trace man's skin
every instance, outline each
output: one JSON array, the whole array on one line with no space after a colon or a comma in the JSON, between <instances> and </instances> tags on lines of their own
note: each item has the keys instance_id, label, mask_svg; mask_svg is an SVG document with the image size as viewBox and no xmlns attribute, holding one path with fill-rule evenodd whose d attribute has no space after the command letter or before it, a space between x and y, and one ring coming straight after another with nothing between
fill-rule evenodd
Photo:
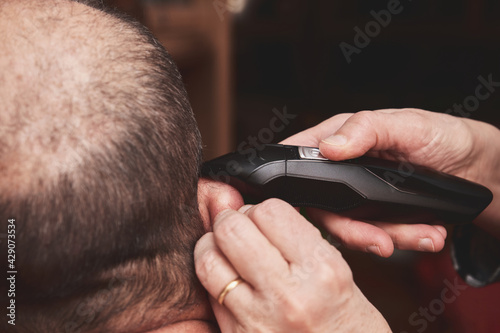
<instances>
[{"instance_id":1,"label":"man's skin","mask_svg":"<svg viewBox=\"0 0 500 333\"><path fill-rule=\"evenodd\" d=\"M2 86L2 95L12 100L29 104L31 95L30 87L41 85L51 86L53 77L47 77L48 68L29 67L45 56L58 60L51 62L59 67L54 69L61 86L71 94L76 89L73 85L81 81L92 80L92 73L87 72L93 60L93 52L98 52L101 41L108 43L114 39L119 46L121 39L108 25L113 18L109 15L79 3L63 0L52 1L49 5L25 0L5 0L0 5L0 42L9 52L0 52L0 80L10 83ZM73 110L69 107L58 109L51 107L43 108L43 112L26 115L17 115L18 110L14 107L0 110L0 125L8 124L13 119L20 119L24 116L35 117L34 128L23 129L24 133L17 133L22 141L15 153L8 157L2 156L2 161L7 160L20 167L11 173L8 165L0 164L3 175L9 175L0 177L0 190L8 194L17 189L20 195L29 190L29 179L42 172L44 180L58 175L62 168L71 168L74 163L78 163L71 159L79 156L69 149L47 152L43 151L43 144L39 149L44 160L30 158L40 140L49 140L51 131L47 129L45 137L35 137L45 129L54 128L87 138L89 146L100 140L100 129L107 133L121 128L101 128L99 123L84 122L80 125L66 121L76 119L67 115ZM198 285L198 303L187 310L179 311L166 302L164 308L150 308L148 304L139 303L116 314L110 321L118 323L124 319L134 327L147 327L160 322L166 324L154 332L219 332L205 291ZM203 181L200 185L200 208L204 212L206 231L210 230L210 216L215 216L218 211L228 208L237 209L244 203L234 195L235 190L225 185L217 184L212 185L212 189L205 189L209 184ZM62 20L66 17L71 17L71 26L66 29L55 28L50 32L36 28L38 22L32 17L38 17L30 11L49 11ZM31 51L33 43L41 50L47 50L46 54L37 54ZM2 135L8 135L10 128L1 125ZM99 117L99 113L89 111L88 117ZM117 56L121 52L127 52L125 48L114 55L109 57ZM221 192L209 197L208 193L214 194L214 190ZM60 97L43 95L48 99ZM9 38L22 35L26 38ZM73 96L76 103L80 96ZM124 28L123 34L131 32ZM43 98L35 103L44 103ZM81 43L89 47L80 48ZM23 29L27 24L31 29ZM130 67L122 70L130 71ZM167 314L167 319L163 318Z\"/></svg>"},{"instance_id":2,"label":"man's skin","mask_svg":"<svg viewBox=\"0 0 500 333\"><path fill-rule=\"evenodd\" d=\"M230 208L236 210L243 206L243 200L240 194L232 187L223 183L216 182L204 179L200 179L198 187L198 198L199 206L206 232L212 231L212 222L219 213ZM182 315L175 321L168 325L148 333L173 333L177 332L194 333L211 333L220 332L213 316L213 312L207 296L201 297L197 306L193 307L191 311Z\"/></svg>"},{"instance_id":3,"label":"man's skin","mask_svg":"<svg viewBox=\"0 0 500 333\"><path fill-rule=\"evenodd\" d=\"M308 230L311 226L291 207L274 198L251 208L245 206L237 211L226 210L215 217L213 231L205 235L199 240L195 249L195 263L198 277L211 296L212 305L220 327L230 332L253 332L257 321L271 331L278 326L286 331L309 332L387 332L389 328L381 316L360 293L352 293L353 287L352 279L346 278L349 271L338 257L332 256L325 261L310 261L307 269L299 263L311 258L314 248L305 251L305 257L299 252L309 244L321 244ZM477 182L490 188L495 197L492 203L474 222L494 235L498 235L500 181L499 174L500 130L488 124L417 109L390 109L337 115L314 127L285 140L288 144L319 146L323 155L335 160L357 157L366 153L390 159L423 165ZM409 225L393 223L358 221L320 210L310 210L311 216L321 225L345 245L354 249L370 252L369 246L376 245L379 250L375 254L389 257L395 248L436 252L442 249L446 235L444 227L439 225L415 224ZM214 301L225 284L238 276L243 277L246 281L228 294L224 307ZM285 283L276 283L298 268L299 272L315 272L311 274L299 274L301 283L289 286ZM322 271L313 270L321 266L334 267L337 277L325 279L329 282L323 286L320 278ZM276 305L272 316L258 316L266 312L266 301ZM422 239L430 239L434 247L422 248ZM350 302L330 306L347 295ZM329 298L330 302L321 304L320 295ZM283 264L283 258L275 254L276 250L287 260L288 265ZM312 289L305 295L301 293L302 287ZM290 310L284 314L282 310L291 304ZM332 134L344 136L339 139ZM310 313L306 309L316 309Z\"/></svg>"},{"instance_id":4,"label":"man's skin","mask_svg":"<svg viewBox=\"0 0 500 333\"><path fill-rule=\"evenodd\" d=\"M217 332L218 328L209 302L205 292L201 291L198 294L198 303L185 311L179 311L169 305L165 305L165 309L150 309L147 304L137 304L131 308L127 308L124 313L119 314L114 320L118 322L125 317L130 321L136 321L140 323L158 321L157 314L171 314L166 325L152 332ZM61 0L57 8L62 14L80 17L82 28L73 27L73 33L80 38L76 38L72 35L73 40L67 40L69 44L63 44L53 43L55 37L65 39L65 32L61 31L49 35L43 34L36 36L37 43L44 43L53 50L60 51L61 63L73 69L78 65L78 61L92 61L84 56L86 55L72 53L71 47L59 49L56 48L84 41L90 45L98 45L101 38L114 38L111 32L101 28L100 34L89 34L85 24L87 21L96 22L106 19L102 13L90 10L84 5ZM241 197L234 189L224 184L216 183L200 179L198 191L198 199L200 212L206 232L212 231L212 224L220 212L230 209L237 210L241 208L243 204ZM9 22L0 20L0 26L6 37L16 31L16 20L25 20L23 9L24 0L6 1L6 5L0 8L4 11L13 11ZM439 227L421 226L417 239L424 237L432 237L437 242L443 240L444 236ZM22 178L1 178L0 188L9 188L8 182L15 182L18 189L22 189ZM29 176L31 172L40 172L38 165L32 165L25 163L17 176L24 172ZM0 64L7 68L12 64L16 67L16 62L7 56L0 57ZM29 84L43 84L43 78L37 77L35 73ZM16 83L16 77L9 77L10 72L6 71L4 78ZM284 211L290 208L278 204L275 209ZM70 152L59 152L66 158L72 159ZM407 248L418 247L418 243L410 242ZM10 93L14 94L19 93L14 84ZM244 219L246 224L250 220L241 215L234 215ZM77 128L83 131L88 130L92 132L93 128ZM23 52L23 45L16 48L19 52ZM83 71L79 73L84 77L89 73ZM38 54L28 54L28 56L36 58ZM437 246L432 250L437 250L441 247L440 242ZM47 112L57 112L65 110L48 110ZM355 311L350 311L349 316L356 315ZM27 94L26 98L29 98L29 91L22 91ZM43 117L41 117L40 127L43 125ZM220 281L222 285L230 281ZM212 291L215 296L219 291ZM231 296L237 295L237 290ZM376 310L371 313L376 316ZM218 228L219 234L223 229ZM22 72L23 68L16 69ZM0 121L3 120L0 112ZM27 141L29 138L29 133L27 133ZM97 136L93 139L100 140ZM72 89L71 85L66 89ZM60 127L65 128L64 123ZM204 238L209 239L210 235ZM219 221L223 218L219 217Z\"/></svg>"},{"instance_id":5,"label":"man's skin","mask_svg":"<svg viewBox=\"0 0 500 333\"><path fill-rule=\"evenodd\" d=\"M286 139L283 143L318 146L325 157L334 160L343 160L368 154L378 157L417 165L421 165L475 182L488 187L494 195L493 201L474 222L479 226L500 239L500 197L500 159L498 158L500 150L500 131L492 125L478 121L417 109L386 109L371 111L364 111L353 114L339 114L314 127ZM444 239L439 234L446 236L446 230L441 226L434 226L435 230L425 225L408 226L389 223L380 223L373 225L347 219L339 219L335 214L328 214L316 211L319 219L326 220L329 215L336 225L329 230L352 248L364 250L367 245L375 241L380 250L379 256L388 256L392 254L394 244L400 249L419 250L418 241L424 237L432 238L436 252L442 249Z\"/></svg>"}]
</instances>

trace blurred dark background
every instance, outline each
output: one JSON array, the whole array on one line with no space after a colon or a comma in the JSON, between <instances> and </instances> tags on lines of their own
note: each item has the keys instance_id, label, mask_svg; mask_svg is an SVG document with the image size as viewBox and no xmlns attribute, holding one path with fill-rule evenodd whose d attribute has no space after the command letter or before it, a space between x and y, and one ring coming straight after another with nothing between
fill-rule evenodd
<instances>
[{"instance_id":1,"label":"blurred dark background","mask_svg":"<svg viewBox=\"0 0 500 333\"><path fill-rule=\"evenodd\" d=\"M414 107L443 113L469 101L470 117L500 126L500 87L486 99L474 106L474 98L479 76L500 83L500 2L496 0L401 0L398 6L390 7L399 1L363 0L108 0L111 4L126 11L146 24L172 54L180 68L203 136L207 159L233 150L250 136L258 136L262 129L269 127L271 119L285 108L289 114L298 115L282 130L260 139L275 142L339 113L386 108ZM388 320L395 332L458 332L459 310L453 310L459 302L449 305L432 320L427 320L425 329L410 320L411 314L438 298L445 285L439 270L452 269L447 250L440 254L421 254L399 251L390 259L378 259L366 254L342 250L353 270L355 279L362 290ZM388 24L375 23L381 12L390 13L389 8L395 9ZM340 46L354 50L348 61ZM477 302L477 311L488 305ZM466 293L477 294L472 287ZM359 31L369 34L359 38Z\"/></svg>"},{"instance_id":2,"label":"blurred dark background","mask_svg":"<svg viewBox=\"0 0 500 333\"><path fill-rule=\"evenodd\" d=\"M391 22L372 38L367 46L351 56L349 65L339 45L344 42L354 46L355 26L364 31L366 24L375 20L370 11L387 10L389 1L370 0L342 1L320 0L303 1L295 0L259 0L249 2L243 15L234 20L234 53L236 87L237 137L240 141L266 124L270 109L287 105L290 112L301 114L289 131L281 134L280 139L299 129L305 128L338 113L385 108L413 107L442 112L450 108L456 103L461 104L467 96L473 95L480 75L486 77L490 74L500 82L500 2L493 0L445 0L401 1L400 13L392 16ZM500 92L480 104L471 117L499 124ZM254 118L261 119L256 127L249 126L257 122Z\"/></svg>"},{"instance_id":3,"label":"blurred dark background","mask_svg":"<svg viewBox=\"0 0 500 333\"><path fill-rule=\"evenodd\" d=\"M123 8L149 26L173 55L180 67L205 140L207 159L232 150L250 135L257 135L260 129L268 127L274 108L281 110L286 106L288 112L298 116L282 132L275 133L274 142L338 113L385 108L415 107L438 112L444 112L474 94L479 75L500 83L500 3L496 0L400 0L397 14L391 14L390 23L375 29L371 23L377 22L372 13L388 12L389 0L124 0L108 0L114 5ZM469 117L500 125L500 92L495 92L470 113ZM369 31L369 44L352 54L349 64L339 45L346 43L355 48L356 27L365 33L367 24L372 27Z\"/></svg>"}]
</instances>

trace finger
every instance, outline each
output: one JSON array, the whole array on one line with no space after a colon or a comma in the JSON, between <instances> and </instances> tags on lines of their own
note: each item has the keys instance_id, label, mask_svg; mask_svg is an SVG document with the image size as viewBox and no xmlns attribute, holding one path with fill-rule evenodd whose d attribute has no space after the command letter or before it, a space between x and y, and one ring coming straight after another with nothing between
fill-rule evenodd
<instances>
[{"instance_id":1,"label":"finger","mask_svg":"<svg viewBox=\"0 0 500 333\"><path fill-rule=\"evenodd\" d=\"M446 234L446 229L441 226L435 226L423 224L398 224L377 222L373 224L385 231L391 238L396 248L404 250L413 250L431 252L437 252L442 250L445 244Z\"/></svg>"},{"instance_id":2,"label":"finger","mask_svg":"<svg viewBox=\"0 0 500 333\"><path fill-rule=\"evenodd\" d=\"M243 206L239 209L238 208L238 212L243 213L243 214L255 205L249 204L247 204Z\"/></svg>"},{"instance_id":3,"label":"finger","mask_svg":"<svg viewBox=\"0 0 500 333\"><path fill-rule=\"evenodd\" d=\"M441 233L444 238L445 240L447 236L447 231L445 227L442 225L432 225L433 227Z\"/></svg>"},{"instance_id":4,"label":"finger","mask_svg":"<svg viewBox=\"0 0 500 333\"><path fill-rule=\"evenodd\" d=\"M433 131L435 124L423 115L424 111L415 109L406 109L402 110L361 111L355 114L345 121L345 123L336 131L335 135L324 139L319 146L322 154L326 157L335 160L342 160L361 156L370 150L393 150L405 154L414 153L427 145L431 140L435 139Z\"/></svg>"},{"instance_id":5,"label":"finger","mask_svg":"<svg viewBox=\"0 0 500 333\"><path fill-rule=\"evenodd\" d=\"M210 296L209 299L212 309L214 313L220 330L219 332L236 332L238 323L233 314L225 305L220 305L215 298Z\"/></svg>"},{"instance_id":6,"label":"finger","mask_svg":"<svg viewBox=\"0 0 500 333\"><path fill-rule=\"evenodd\" d=\"M353 113L346 113L344 114L339 114L328 119L317 125L313 127L298 133L280 142L282 144L303 146L318 147L321 140L330 136L337 131L352 114Z\"/></svg>"},{"instance_id":7,"label":"finger","mask_svg":"<svg viewBox=\"0 0 500 333\"><path fill-rule=\"evenodd\" d=\"M437 252L443 249L447 233L445 227L438 225L416 224L402 224L382 222L361 222L320 210L311 209L310 215L315 221L319 221L332 235L348 248L362 251L371 252L380 256L387 257L391 255L393 251L393 247L404 250L411 250L433 252Z\"/></svg>"},{"instance_id":8,"label":"finger","mask_svg":"<svg viewBox=\"0 0 500 333\"><path fill-rule=\"evenodd\" d=\"M244 203L241 194L236 189L229 185L221 182L217 182L209 179L200 178L198 184L198 201L199 209L206 231L210 231L214 220L218 213L227 209L239 209Z\"/></svg>"},{"instance_id":9,"label":"finger","mask_svg":"<svg viewBox=\"0 0 500 333\"><path fill-rule=\"evenodd\" d=\"M232 210L228 210L219 214L216 218L213 228L215 241L220 250L226 257L241 277L256 289L263 290L270 288L279 288L282 280L286 277L289 272L289 266L281 254L260 231L250 218L243 214Z\"/></svg>"},{"instance_id":10,"label":"finger","mask_svg":"<svg viewBox=\"0 0 500 333\"><path fill-rule=\"evenodd\" d=\"M279 250L284 258L290 263L301 265L305 262L310 260L314 253L321 251L326 247L330 248L331 256L338 252L335 248L330 246L327 241L323 239L319 230L298 213L295 208L283 201L278 199L269 199L260 204L249 209L246 213L259 229L266 238Z\"/></svg>"},{"instance_id":11,"label":"finger","mask_svg":"<svg viewBox=\"0 0 500 333\"><path fill-rule=\"evenodd\" d=\"M217 300L220 294L229 283L239 277L238 273L222 253L216 246L213 233L206 233L197 243L194 250L195 266L196 273L201 283L212 297ZM228 307L235 315L242 315L237 310L246 308L250 302L253 302L253 290L249 284L242 282L225 296L224 301L224 305Z\"/></svg>"},{"instance_id":12,"label":"finger","mask_svg":"<svg viewBox=\"0 0 500 333\"><path fill-rule=\"evenodd\" d=\"M388 257L393 254L394 248L393 239L383 230L375 226L368 223L355 220L318 209L309 209L308 213L313 220L319 223L333 236L342 244L348 248L361 251L373 253L382 257Z\"/></svg>"},{"instance_id":13,"label":"finger","mask_svg":"<svg viewBox=\"0 0 500 333\"><path fill-rule=\"evenodd\" d=\"M254 206L255 205L248 204L244 206L237 210L240 211L238 212L244 213ZM301 207L293 207L293 208L296 212L300 214Z\"/></svg>"}]
</instances>

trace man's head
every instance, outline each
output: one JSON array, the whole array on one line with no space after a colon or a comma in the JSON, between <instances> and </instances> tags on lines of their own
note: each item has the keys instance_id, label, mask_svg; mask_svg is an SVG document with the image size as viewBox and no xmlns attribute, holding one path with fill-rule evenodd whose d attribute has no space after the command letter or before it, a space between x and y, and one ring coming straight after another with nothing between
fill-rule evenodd
<instances>
[{"instance_id":1,"label":"man's head","mask_svg":"<svg viewBox=\"0 0 500 333\"><path fill-rule=\"evenodd\" d=\"M174 315L160 309L156 314L157 322L150 321L149 316L161 304L183 311L194 303L197 290L192 265L192 248L203 231L198 212L196 190L201 151L200 138L180 76L170 57L153 37L139 25L110 13L68 0L33 1L25 0L9 0L0 2L0 44L2 48L0 64L0 214L2 229L6 230L7 219L16 218L16 262L17 276L16 301L23 309L17 324L27 330L73 332L90 329L122 331L157 327ZM143 324L132 323L131 315L143 317Z\"/></svg>"}]
</instances>

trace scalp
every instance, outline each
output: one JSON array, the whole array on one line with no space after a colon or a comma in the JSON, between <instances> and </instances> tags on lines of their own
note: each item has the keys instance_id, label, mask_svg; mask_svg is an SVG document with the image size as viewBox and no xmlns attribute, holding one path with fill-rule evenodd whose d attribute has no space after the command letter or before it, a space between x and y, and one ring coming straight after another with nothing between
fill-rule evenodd
<instances>
[{"instance_id":1,"label":"scalp","mask_svg":"<svg viewBox=\"0 0 500 333\"><path fill-rule=\"evenodd\" d=\"M127 18L98 6L94 8L66 0L0 0L0 161L0 225L13 216L20 222L16 228L17 262L23 269L18 276L19 293L15 296L18 304L37 305L32 310L24 312L27 331L60 331L66 317L81 322L81 300L88 296L98 304L98 290L108 277L122 272L139 277L134 282L116 286L112 312L97 311L93 322L81 324L100 331L125 331L131 329L106 329L101 323L116 320L116 309L134 308L134 318L123 311L118 317L155 325L159 322L149 308L183 308L194 302L197 294L192 253L196 241L204 231L196 213L196 187L201 156L200 138L180 75L167 52L145 28ZM78 0L87 4L93 0Z\"/></svg>"},{"instance_id":2,"label":"scalp","mask_svg":"<svg viewBox=\"0 0 500 333\"><path fill-rule=\"evenodd\" d=\"M2 104L0 115L0 190L10 190L14 184L19 192L31 191L37 186L44 186L59 176L70 173L84 162L85 156L104 151L112 142L120 141L122 136L133 123L129 119L124 103L140 84L141 78L135 74L141 71L140 53L152 48L125 23L106 13L79 3L63 0L28 1L24 0L3 1L0 9L0 43L3 49L0 58L0 100ZM141 51L135 55L122 45L136 45Z\"/></svg>"}]
</instances>

